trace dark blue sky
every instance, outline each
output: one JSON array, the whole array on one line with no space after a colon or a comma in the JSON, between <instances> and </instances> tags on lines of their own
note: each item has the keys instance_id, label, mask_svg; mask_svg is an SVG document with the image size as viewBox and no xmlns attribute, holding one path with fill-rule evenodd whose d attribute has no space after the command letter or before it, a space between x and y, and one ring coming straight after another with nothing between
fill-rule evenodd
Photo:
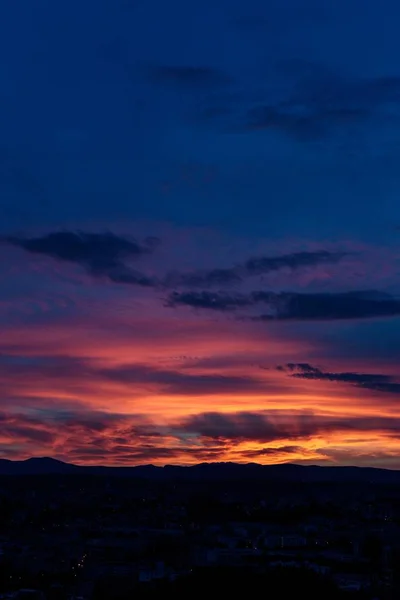
<instances>
[{"instance_id":1,"label":"dark blue sky","mask_svg":"<svg viewBox=\"0 0 400 600\"><path fill-rule=\"evenodd\" d=\"M382 465L399 468L400 252L400 5L397 0L202 0L4 0L0 9L0 204L1 215L0 360L0 456L17 457L45 454L72 461L120 464L154 461L158 463L222 459Z\"/></svg>"},{"instance_id":2,"label":"dark blue sky","mask_svg":"<svg viewBox=\"0 0 400 600\"><path fill-rule=\"evenodd\" d=\"M399 182L399 123L400 77L398 64L400 8L395 0L320 2L277 0L272 2L207 0L202 2L138 0L90 0L66 2L11 0L3 4L0 26L1 64L1 148L0 181L4 228L24 228L35 223L60 226L84 219L154 219L182 224L215 226L248 235L346 236L390 242L397 239L394 227L400 223Z\"/></svg>"}]
</instances>

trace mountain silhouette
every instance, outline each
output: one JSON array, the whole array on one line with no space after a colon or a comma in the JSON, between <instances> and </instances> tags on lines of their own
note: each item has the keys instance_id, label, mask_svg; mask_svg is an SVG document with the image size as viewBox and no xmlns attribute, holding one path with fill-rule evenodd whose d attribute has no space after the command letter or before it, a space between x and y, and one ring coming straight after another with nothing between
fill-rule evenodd
<instances>
[{"instance_id":1,"label":"mountain silhouette","mask_svg":"<svg viewBox=\"0 0 400 600\"><path fill-rule=\"evenodd\" d=\"M301 482L376 483L400 483L400 471L390 470L368 467L299 465L289 463L274 465L262 465L255 463L242 464L234 463L203 463L191 466L181 466L169 465L162 467L147 465L123 467L93 466L80 466L47 457L36 457L21 461L14 461L6 459L0 459L0 476L55 475L101 475L138 478L142 479L166 481L170 480L195 481L207 480L212 481L247 480Z\"/></svg>"}]
</instances>

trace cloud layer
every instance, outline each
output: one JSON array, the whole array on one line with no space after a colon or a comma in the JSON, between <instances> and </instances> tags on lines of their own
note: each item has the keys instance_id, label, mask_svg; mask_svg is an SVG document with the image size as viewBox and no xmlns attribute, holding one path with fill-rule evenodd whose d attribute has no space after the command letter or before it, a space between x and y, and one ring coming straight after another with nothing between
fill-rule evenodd
<instances>
[{"instance_id":1,"label":"cloud layer","mask_svg":"<svg viewBox=\"0 0 400 600\"><path fill-rule=\"evenodd\" d=\"M166 235L144 238L143 243L126 234L66 230L39 235L3 237L2 251L7 252L10 267L2 272L8 283L0 303L3 331L0 343L0 455L10 457L48 455L84 464L190 463L218 460L273 462L363 463L370 461L393 466L398 447L400 414L395 406L400 390L395 364L381 359L378 365L353 349L352 341L364 323L375 323L378 316L395 325L400 308L395 292L396 255L390 261L383 250L358 247L293 249L249 248L217 265L215 248L210 245L207 256L199 243L200 255L188 244L183 254L180 238ZM376 282L376 291L359 291L353 286ZM138 265L144 281L132 281ZM330 368L315 366L317 357ZM209 260L196 268L200 256ZM329 333L334 322L336 339Z\"/></svg>"}]
</instances>

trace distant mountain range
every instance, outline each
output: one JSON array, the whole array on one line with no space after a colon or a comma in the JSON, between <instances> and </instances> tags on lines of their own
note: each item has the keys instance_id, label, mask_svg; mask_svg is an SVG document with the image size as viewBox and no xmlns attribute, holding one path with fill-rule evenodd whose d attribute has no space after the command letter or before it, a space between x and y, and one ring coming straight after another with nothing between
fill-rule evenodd
<instances>
[{"instance_id":1,"label":"distant mountain range","mask_svg":"<svg viewBox=\"0 0 400 600\"><path fill-rule=\"evenodd\" d=\"M247 480L301 482L301 481L313 483L322 482L353 483L400 483L400 471L363 467L345 467L286 464L272 465L225 463L203 463L192 466L171 466L157 467L153 465L149 465L126 467L80 466L60 461L55 459L45 457L43 458L32 458L22 461L13 461L5 459L0 459L0 476L79 475L99 475L127 477L159 481L177 480L184 481L212 481Z\"/></svg>"}]
</instances>

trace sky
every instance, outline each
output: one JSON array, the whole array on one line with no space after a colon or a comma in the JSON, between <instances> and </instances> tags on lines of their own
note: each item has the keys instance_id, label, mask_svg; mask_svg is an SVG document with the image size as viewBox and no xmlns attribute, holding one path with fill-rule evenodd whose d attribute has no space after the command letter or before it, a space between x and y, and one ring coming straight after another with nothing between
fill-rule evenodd
<instances>
[{"instance_id":1,"label":"sky","mask_svg":"<svg viewBox=\"0 0 400 600\"><path fill-rule=\"evenodd\" d=\"M82 465L188 464L220 461L400 467L400 39L398 32L400 6L397 0L168 0L4 0L0 16L0 458L21 459L43 455Z\"/></svg>"}]
</instances>

